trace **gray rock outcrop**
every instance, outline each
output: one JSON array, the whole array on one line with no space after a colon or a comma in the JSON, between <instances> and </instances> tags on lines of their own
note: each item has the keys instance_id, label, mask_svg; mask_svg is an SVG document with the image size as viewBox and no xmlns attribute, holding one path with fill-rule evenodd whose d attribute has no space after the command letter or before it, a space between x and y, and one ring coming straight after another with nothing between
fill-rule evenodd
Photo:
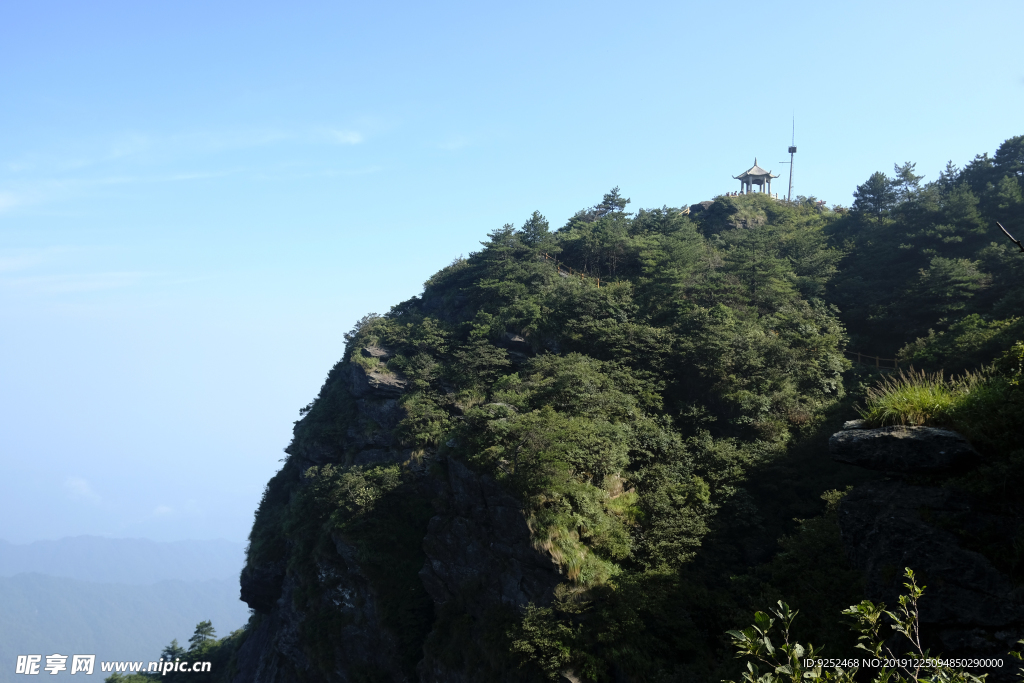
<instances>
[{"instance_id":1,"label":"gray rock outcrop","mask_svg":"<svg viewBox=\"0 0 1024 683\"><path fill-rule=\"evenodd\" d=\"M547 604L552 600L554 588L562 579L549 556L543 555L532 547L530 530L520 503L502 490L491 478L473 472L460 462L448 459L445 485L447 510L431 519L424 545L427 561L420 573L425 588L438 606L469 592L474 594L473 607L483 610L497 604L519 607L528 603Z\"/></svg>"},{"instance_id":2,"label":"gray rock outcrop","mask_svg":"<svg viewBox=\"0 0 1024 683\"><path fill-rule=\"evenodd\" d=\"M311 467L328 464L369 467L401 461L408 494L428 510L432 501L437 512L431 519L423 515L422 562L418 577L426 594L420 593L423 605L456 611L478 621L493 607L521 608L529 603L549 604L562 577L550 556L535 550L522 505L489 476L475 472L458 460L444 457L429 449L415 453L401 444L395 430L407 413L399 402L409 381L377 364L359 359L339 367L329 404L339 417L324 430L325 413L309 413L318 421L308 430L296 427L296 437L289 449L293 492L307 485L301 475ZM238 654L238 670L233 683L329 683L373 679L404 683L417 676L422 681L453 683L474 681L479 672L460 670L427 655L414 676L410 673L407 649L400 652L402 635L383 615L382 601L359 561L359 554L338 532L332 535L333 550L321 544L313 555L301 554L291 537L282 540L289 547L283 560L249 562L241 576L242 598L258 613ZM382 361L391 356L385 348L366 346L360 350L362 357ZM508 344L529 347L523 338L510 338ZM318 639L317 633L327 627L331 636ZM495 410L514 410L509 406L495 405ZM295 569L296 561L306 563L302 571Z\"/></svg>"},{"instance_id":3,"label":"gray rock outcrop","mask_svg":"<svg viewBox=\"0 0 1024 683\"><path fill-rule=\"evenodd\" d=\"M833 460L875 470L906 473L926 473L939 472L970 463L980 456L965 438L956 432L928 427L893 426L874 429L845 429L832 435L829 441L829 450Z\"/></svg>"},{"instance_id":4,"label":"gray rock outcrop","mask_svg":"<svg viewBox=\"0 0 1024 683\"><path fill-rule=\"evenodd\" d=\"M355 550L340 538L333 538L338 555L330 560L320 560L317 565L317 587L301 586L293 575L285 578L281 596L272 610L259 610L264 614L238 651L238 671L234 680L255 683L284 683L296 680L312 681L351 680L354 672L371 670L395 683L406 683L407 679L398 666L394 638L380 623L379 610L375 593L355 558ZM307 623L311 613L296 606L296 592L302 590L309 594L311 587L316 596L314 607L322 614L332 614L331 622L338 631L330 639L332 665L325 672L323 663L312 662L307 653L311 631Z\"/></svg>"},{"instance_id":5,"label":"gray rock outcrop","mask_svg":"<svg viewBox=\"0 0 1024 683\"><path fill-rule=\"evenodd\" d=\"M276 605L278 600L282 595L285 576L285 567L283 562L254 567L249 565L243 569L240 579L240 599L253 609L263 612L270 612Z\"/></svg>"},{"instance_id":6,"label":"gray rock outcrop","mask_svg":"<svg viewBox=\"0 0 1024 683\"><path fill-rule=\"evenodd\" d=\"M382 362L386 361L392 357L392 354L387 349L377 346L368 346L361 349L360 353L363 357L370 358L375 358Z\"/></svg>"},{"instance_id":7,"label":"gray rock outcrop","mask_svg":"<svg viewBox=\"0 0 1024 683\"><path fill-rule=\"evenodd\" d=\"M352 395L358 398L373 397L400 397L407 387L408 381L398 373L388 371L383 366L369 370L354 362L349 364L350 388Z\"/></svg>"},{"instance_id":8,"label":"gray rock outcrop","mask_svg":"<svg viewBox=\"0 0 1024 683\"><path fill-rule=\"evenodd\" d=\"M985 556L963 545L961 538L997 537L1012 538L1017 523L1012 519L980 510L967 494L946 487L914 485L900 479L874 481L854 488L840 503L838 519L843 546L851 565L865 572L865 596L893 608L904 591L903 568L910 567L927 590L919 604L920 620L926 643L946 656L1002 657L1024 632L1024 587L1016 585ZM864 429L858 425L832 435L829 445L832 456L837 461L902 475L933 474L975 462L979 455L962 435L951 431L924 427ZM1009 680L1014 672L1007 659L1007 668L989 670L996 680Z\"/></svg>"},{"instance_id":9,"label":"gray rock outcrop","mask_svg":"<svg viewBox=\"0 0 1024 683\"><path fill-rule=\"evenodd\" d=\"M969 628L980 627L1003 628L1024 623L1024 590L1018 589L981 554L961 547L958 537L942 526L952 527L965 518L979 516L965 496L945 488L913 486L900 481L879 481L860 486L845 497L839 508L839 523L844 546L851 564L866 572L866 593L894 606L902 589L904 567L911 567L928 586L926 598L921 601L921 623Z\"/></svg>"}]
</instances>

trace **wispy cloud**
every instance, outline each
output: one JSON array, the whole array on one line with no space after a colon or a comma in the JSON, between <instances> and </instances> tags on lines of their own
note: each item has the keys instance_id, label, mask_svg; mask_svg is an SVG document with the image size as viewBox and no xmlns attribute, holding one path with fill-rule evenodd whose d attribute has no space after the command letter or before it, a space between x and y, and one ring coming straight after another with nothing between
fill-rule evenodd
<instances>
[{"instance_id":1,"label":"wispy cloud","mask_svg":"<svg viewBox=\"0 0 1024 683\"><path fill-rule=\"evenodd\" d=\"M70 260L79 259L88 254L102 253L105 249L94 247L82 247L56 245L45 247L0 248L0 276L36 269L57 266Z\"/></svg>"},{"instance_id":2,"label":"wispy cloud","mask_svg":"<svg viewBox=\"0 0 1024 683\"><path fill-rule=\"evenodd\" d=\"M101 140L54 146L46 150L26 152L22 157L0 161L0 216L22 211L33 206L54 204L92 195L100 188L136 184L151 184L206 180L250 174L257 178L262 174L281 175L280 160L274 154L242 155L238 152L277 145L306 147L363 145L381 125L369 119L361 119L353 125L316 125L295 129L251 128L181 132L167 135L128 132ZM287 177L310 173L311 159L307 161ZM449 147L453 148L465 144L456 139Z\"/></svg>"},{"instance_id":3,"label":"wispy cloud","mask_svg":"<svg viewBox=\"0 0 1024 683\"><path fill-rule=\"evenodd\" d=\"M329 133L332 139L338 144L353 145L359 144L363 142L364 138L362 134L353 130L331 130Z\"/></svg>"},{"instance_id":4,"label":"wispy cloud","mask_svg":"<svg viewBox=\"0 0 1024 683\"><path fill-rule=\"evenodd\" d=\"M171 514L175 511L172 507L165 505L160 505L155 507L153 511L153 516L166 516Z\"/></svg>"},{"instance_id":5,"label":"wispy cloud","mask_svg":"<svg viewBox=\"0 0 1024 683\"><path fill-rule=\"evenodd\" d=\"M22 203L22 201L16 194L9 192L0 192L0 213L7 211Z\"/></svg>"},{"instance_id":6,"label":"wispy cloud","mask_svg":"<svg viewBox=\"0 0 1024 683\"><path fill-rule=\"evenodd\" d=\"M31 250L23 250L4 252L0 252L0 274L27 270L40 265L46 262L47 256L44 250L35 249Z\"/></svg>"},{"instance_id":7,"label":"wispy cloud","mask_svg":"<svg viewBox=\"0 0 1024 683\"><path fill-rule=\"evenodd\" d=\"M86 479L79 477L70 477L64 481L64 487L70 494L73 499L78 500L83 500L95 503L100 501L101 497L95 492L90 484Z\"/></svg>"},{"instance_id":8,"label":"wispy cloud","mask_svg":"<svg viewBox=\"0 0 1024 683\"><path fill-rule=\"evenodd\" d=\"M102 291L127 287L138 284L141 280L150 274L144 272L129 271L125 272L106 272L19 277L10 277L0 281L7 287L38 294L68 293Z\"/></svg>"},{"instance_id":9,"label":"wispy cloud","mask_svg":"<svg viewBox=\"0 0 1024 683\"><path fill-rule=\"evenodd\" d=\"M138 133L127 133L119 136L111 142L106 150L96 153L86 154L78 158L69 158L58 164L59 170L77 170L144 154L152 150L158 142L150 136Z\"/></svg>"}]
</instances>

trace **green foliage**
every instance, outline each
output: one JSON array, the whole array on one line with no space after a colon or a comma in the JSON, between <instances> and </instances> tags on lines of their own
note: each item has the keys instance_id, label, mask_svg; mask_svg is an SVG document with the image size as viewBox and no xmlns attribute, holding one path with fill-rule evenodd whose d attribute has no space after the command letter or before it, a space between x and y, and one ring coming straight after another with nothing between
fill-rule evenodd
<instances>
[{"instance_id":1,"label":"green foliage","mask_svg":"<svg viewBox=\"0 0 1024 683\"><path fill-rule=\"evenodd\" d=\"M161 658L168 660L172 660L185 654L186 650L179 645L177 639L173 639L169 645L165 647L161 653Z\"/></svg>"},{"instance_id":2,"label":"green foliage","mask_svg":"<svg viewBox=\"0 0 1024 683\"><path fill-rule=\"evenodd\" d=\"M751 683L774 683L788 680L794 683L801 683L806 678L853 682L856 670L847 671L837 667L832 671L825 671L821 665L805 666L806 660L815 660L821 656L820 650L809 643L806 647L798 642L790 642L790 629L798 612L794 611L783 601L778 601L778 609L771 611L775 618L761 611L755 612L753 625L742 630L731 630L727 632L731 637L738 657L748 657L747 670L742 675L742 680ZM758 662L763 666L768 666L769 670L762 674ZM779 624L779 635L774 634L775 624ZM777 639L773 644L773 634Z\"/></svg>"},{"instance_id":3,"label":"green foliage","mask_svg":"<svg viewBox=\"0 0 1024 683\"><path fill-rule=\"evenodd\" d=\"M206 620L199 623L189 641L189 651L193 651L201 648L209 641L215 639L215 630L210 620ZM177 641L173 641L171 647L175 645Z\"/></svg>"},{"instance_id":4,"label":"green foliage","mask_svg":"<svg viewBox=\"0 0 1024 683\"><path fill-rule=\"evenodd\" d=\"M1024 337L1024 318L1016 317L1000 320L989 320L978 314L969 314L951 325L947 330L937 333L930 329L927 337L920 337L900 350L898 357L901 362L928 369L967 370L989 364L1017 339Z\"/></svg>"},{"instance_id":5,"label":"green foliage","mask_svg":"<svg viewBox=\"0 0 1024 683\"><path fill-rule=\"evenodd\" d=\"M888 178L881 172L874 172L864 184L858 186L854 194L855 201L853 206L854 210L873 216L876 221L880 223L882 219L894 205L898 196L892 180Z\"/></svg>"},{"instance_id":6,"label":"green foliage","mask_svg":"<svg viewBox=\"0 0 1024 683\"><path fill-rule=\"evenodd\" d=\"M523 617L508 634L511 653L523 661L536 664L548 680L558 680L562 672L568 667L572 660L572 645L578 630L557 619L552 609L530 605L526 609Z\"/></svg>"},{"instance_id":7,"label":"green foliage","mask_svg":"<svg viewBox=\"0 0 1024 683\"><path fill-rule=\"evenodd\" d=\"M908 425L951 426L954 412L961 401L981 379L979 375L973 374L958 378L944 379L941 372L929 374L924 371L915 372L912 368L883 378L878 385L869 389L866 395L866 407L858 411L869 426Z\"/></svg>"},{"instance_id":8,"label":"green foliage","mask_svg":"<svg viewBox=\"0 0 1024 683\"><path fill-rule=\"evenodd\" d=\"M826 297L842 309L858 350L874 355L889 355L918 338L941 334L974 313L987 321L1006 320L1022 315L1020 305L1024 296L1024 264L994 223L998 220L1019 233L1024 217L1024 198L1017 163L1020 136L1004 141L994 159L982 154L961 170L950 163L934 182L922 184L911 163L896 167L893 179L877 172L855 192L855 212L834 221L827 227L833 244L845 252L839 272L827 288ZM945 369L972 369L992 359L983 357L991 348L977 349L978 354L962 357L969 364ZM951 330L954 336L961 336L964 330Z\"/></svg>"},{"instance_id":9,"label":"green foliage","mask_svg":"<svg viewBox=\"0 0 1024 683\"><path fill-rule=\"evenodd\" d=\"M168 683L181 683L185 681L192 681L196 683L227 683L235 678L236 670L236 654L247 636L246 628L240 629L221 639L216 639L214 626L207 620L197 624L187 651L180 647L176 639L162 650L160 658L163 662L174 662L180 667L178 671L170 671L154 674L125 676L105 679L111 683L140 683L156 681L164 681ZM193 664L210 662L209 671L191 671Z\"/></svg>"},{"instance_id":10,"label":"green foliage","mask_svg":"<svg viewBox=\"0 0 1024 683\"><path fill-rule=\"evenodd\" d=\"M865 417L877 424L938 424L962 430L987 458L978 468L949 482L1016 510L1008 495L993 493L998 482L1024 482L1022 344L999 357L993 370L973 372L1021 337L1024 264L987 229L994 216L1011 225L1022 216L1022 137L960 169L950 164L935 182L925 183L910 161L857 187L854 211L824 209L812 197L783 203L762 195L717 198L708 210L692 216L670 206L631 213L617 187L554 232L539 212L490 232L480 250L455 260L425 282L423 294L359 321L347 336L344 359L332 369L315 401L301 410L286 464L265 490L250 538L249 563L287 565L304 618L301 641L309 658L326 673L333 665L333 640L347 624L323 597L332 584L318 569L347 547L373 585L383 625L396 637L406 675L414 678L420 656L483 681L515 669L524 679L687 680L714 678L723 645L712 633L750 605L780 603L775 617L761 615L744 642L772 665L769 672L747 669L746 680L853 675L801 669L790 603L800 607L816 641L844 648L851 637L827 615L859 598L860 576L843 562L835 510L848 476L821 455L827 438L869 381L844 358L848 325L862 353L899 356L929 371L892 376L865 396ZM470 593L457 596L435 614L418 575L425 561L422 543L431 516L445 513L433 476L443 473L445 459L458 460L495 480L520 503L536 549L558 566L564 578L553 604L479 612ZM409 461L380 467L353 465L354 441L376 435L350 391L352 365L408 381L388 448ZM368 345L387 349L386 364L362 351ZM857 395L845 403L844 372ZM942 370L973 371L947 381ZM782 627L782 642L767 632Z\"/></svg>"},{"instance_id":11,"label":"green foliage","mask_svg":"<svg viewBox=\"0 0 1024 683\"><path fill-rule=\"evenodd\" d=\"M842 612L854 619L853 629L859 634L856 647L867 652L881 664L873 672L873 683L906 683L922 681L939 681L953 683L982 683L987 675L977 676L966 670L945 666L942 656L923 648L921 643L918 604L925 587L917 585L913 570L907 568L904 575L906 592L900 596L896 611L886 610L884 605L864 600ZM860 666L827 668L821 664L822 650L810 644L806 646L790 639L791 628L797 614L782 600L771 615L759 611L755 613L753 625L745 629L728 631L739 658L747 658L747 670L742 673L742 680L748 683L801 683L806 679L852 683L856 680ZM898 643L910 642L910 650L905 653L893 653L894 641L881 633L887 623L893 635L903 636ZM762 674L761 666L768 669Z\"/></svg>"},{"instance_id":12,"label":"green foliage","mask_svg":"<svg viewBox=\"0 0 1024 683\"><path fill-rule=\"evenodd\" d=\"M977 447L986 453L1003 456L1016 449L1024 448L1024 392L1020 389L1017 370L1014 366L1020 353L1018 344L1001 358L1001 365L1006 369L1002 374L993 369L946 379L939 373L903 371L885 378L866 393L866 406L859 412L870 426L899 424L936 426L950 428L963 434Z\"/></svg>"},{"instance_id":13,"label":"green foliage","mask_svg":"<svg viewBox=\"0 0 1024 683\"><path fill-rule=\"evenodd\" d=\"M905 568L905 593L899 596L899 608L894 611L886 610L884 604L875 604L866 599L842 612L855 619L854 629L860 633L857 647L883 662L873 680L882 683L889 680L894 682L927 680L972 683L984 681L987 675L976 676L968 671L944 665L942 654L934 654L922 647L918 604L926 587L917 585L914 572L909 568ZM904 653L893 653L892 640L882 636L883 616L887 617L892 634L902 636L897 642L909 641L911 649Z\"/></svg>"}]
</instances>

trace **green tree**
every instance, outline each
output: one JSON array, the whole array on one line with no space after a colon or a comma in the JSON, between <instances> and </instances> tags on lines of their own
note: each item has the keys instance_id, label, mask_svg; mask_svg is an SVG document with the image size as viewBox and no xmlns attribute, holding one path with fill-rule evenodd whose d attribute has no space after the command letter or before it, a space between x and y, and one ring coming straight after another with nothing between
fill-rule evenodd
<instances>
[{"instance_id":1,"label":"green tree","mask_svg":"<svg viewBox=\"0 0 1024 683\"><path fill-rule=\"evenodd\" d=\"M171 643L162 650L161 657L167 660L172 660L176 658L179 658L185 654L186 650L179 645L177 639L173 639Z\"/></svg>"},{"instance_id":2,"label":"green tree","mask_svg":"<svg viewBox=\"0 0 1024 683\"><path fill-rule=\"evenodd\" d=\"M622 197L620 193L620 188L617 186L603 196L602 202L594 208L597 213L597 217L601 218L615 212L624 212L625 208L632 200Z\"/></svg>"},{"instance_id":3,"label":"green tree","mask_svg":"<svg viewBox=\"0 0 1024 683\"><path fill-rule=\"evenodd\" d=\"M895 201L901 203L914 200L917 196L921 189L920 182L925 176L915 174L916 164L909 161L902 165L894 165L894 170L895 174L891 182Z\"/></svg>"},{"instance_id":4,"label":"green tree","mask_svg":"<svg viewBox=\"0 0 1024 683\"><path fill-rule=\"evenodd\" d=\"M959 182L960 170L950 159L947 163L943 171L941 171L937 182L941 190L947 191L953 188Z\"/></svg>"},{"instance_id":5,"label":"green tree","mask_svg":"<svg viewBox=\"0 0 1024 683\"><path fill-rule=\"evenodd\" d=\"M189 652L200 648L209 641L215 640L215 630L210 619L199 623L196 627L194 633L189 640Z\"/></svg>"},{"instance_id":6,"label":"green tree","mask_svg":"<svg viewBox=\"0 0 1024 683\"><path fill-rule=\"evenodd\" d=\"M1018 180L1024 180L1024 135L1020 135L1008 139L1002 143L995 153L994 162L995 167L1001 175L1011 176Z\"/></svg>"},{"instance_id":7,"label":"green tree","mask_svg":"<svg viewBox=\"0 0 1024 683\"><path fill-rule=\"evenodd\" d=\"M883 172L874 172L864 184L858 186L854 194L854 202L853 209L861 213L873 215L879 224L883 217L893 206L897 198L892 182Z\"/></svg>"},{"instance_id":8,"label":"green tree","mask_svg":"<svg viewBox=\"0 0 1024 683\"><path fill-rule=\"evenodd\" d=\"M538 211L534 211L530 217L524 224L519 233L520 239L527 246L536 248L541 246L550 241L549 223L545 217Z\"/></svg>"}]
</instances>

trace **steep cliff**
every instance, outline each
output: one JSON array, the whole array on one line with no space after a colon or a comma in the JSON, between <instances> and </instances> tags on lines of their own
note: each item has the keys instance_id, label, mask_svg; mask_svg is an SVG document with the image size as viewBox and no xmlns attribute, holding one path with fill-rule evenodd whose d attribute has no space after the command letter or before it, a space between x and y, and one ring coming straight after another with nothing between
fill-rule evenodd
<instances>
[{"instance_id":1,"label":"steep cliff","mask_svg":"<svg viewBox=\"0 0 1024 683\"><path fill-rule=\"evenodd\" d=\"M725 284L728 229L709 240L679 211L659 210L633 218L621 211L616 195L553 234L537 213L518 232L508 226L492 233L482 251L454 262L426 282L423 294L357 324L315 401L301 411L284 467L268 484L254 522L240 593L255 612L238 657L237 683L308 681L650 680L679 674L710 676L721 630L700 622L717 608L693 598L696 585L725 578L719 571L702 578L690 569L721 508L756 525L741 485L750 468L783 454L790 440L842 395L842 330L829 308L805 298L794 276L774 271L750 288ZM780 264L827 257L816 212L797 222L781 223L788 244L811 240ZM628 254L595 257L582 246L601 233L633 241Z\"/></svg>"},{"instance_id":2,"label":"steep cliff","mask_svg":"<svg viewBox=\"0 0 1024 683\"><path fill-rule=\"evenodd\" d=\"M270 485L259 513L250 560L242 576L242 598L261 615L239 655L239 681L342 680L446 680L446 668L432 658L416 673L435 610L455 601L475 618L494 607L549 603L560 578L557 564L534 548L523 505L486 476L434 449L403 448L395 429L408 412L399 404L409 380L378 365L345 359L333 371L319 399L343 413L326 422L318 409L298 423L287 466ZM338 502L336 472L364 475L340 485L357 501L347 515L315 508L310 493L330 490L328 502ZM379 346L358 348L361 359L386 359L390 353ZM305 519L288 519L290 505L301 509ZM261 553L264 544L277 544L274 552ZM316 536L334 523L328 539Z\"/></svg>"}]
</instances>

